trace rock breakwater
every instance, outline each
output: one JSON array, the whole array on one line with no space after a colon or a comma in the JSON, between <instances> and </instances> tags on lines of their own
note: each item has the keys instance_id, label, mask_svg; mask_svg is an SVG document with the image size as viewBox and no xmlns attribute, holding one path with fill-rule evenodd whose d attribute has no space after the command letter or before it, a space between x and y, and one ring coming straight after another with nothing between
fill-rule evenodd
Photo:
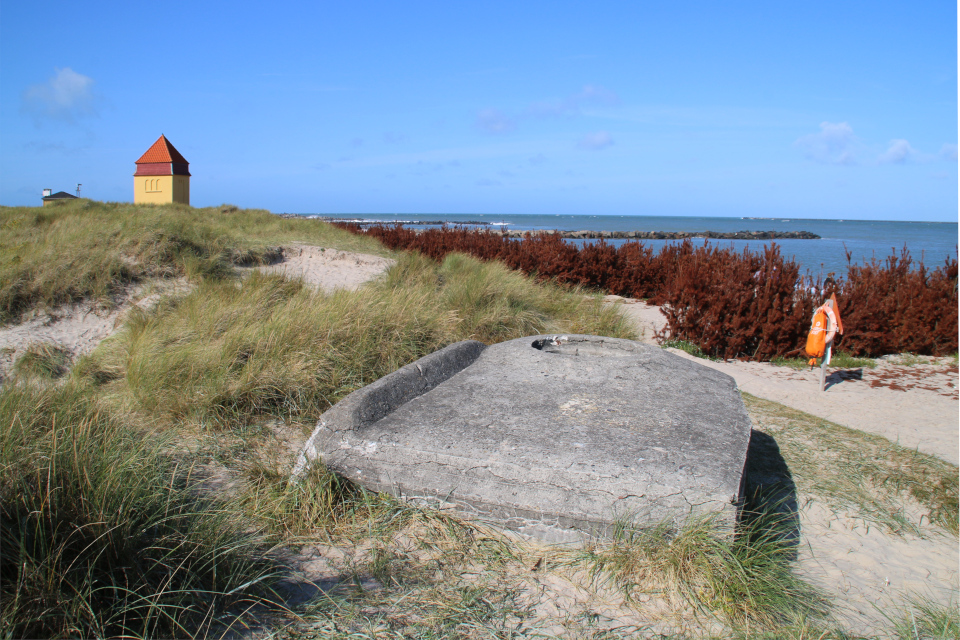
<instances>
[{"instance_id":1,"label":"rock breakwater","mask_svg":"<svg viewBox=\"0 0 960 640\"><path fill-rule=\"evenodd\" d=\"M676 240L700 238L709 239L767 240L778 239L821 239L819 235L805 231L754 231L720 232L711 231L695 232L637 231L595 231L591 230L571 231L555 230L535 231L505 230L503 231L490 231L492 233L513 238L523 237L527 233L540 233L560 236L566 239L616 239L639 240Z\"/></svg>"},{"instance_id":2,"label":"rock breakwater","mask_svg":"<svg viewBox=\"0 0 960 640\"><path fill-rule=\"evenodd\" d=\"M361 228L399 225L419 233L431 228L444 227L475 227L479 230L510 238L523 238L526 234L537 235L541 234L554 235L567 239L654 240L712 239L731 240L819 239L822 236L806 231L757 231L745 230L733 232L701 231L696 232L676 231L634 231L560 230L556 229L538 230L529 230L507 229L493 223L482 221L451 222L442 220L427 220L413 219L405 221L393 222L317 215L308 217L332 223L357 225ZM277 214L282 217L299 218L304 217L296 214Z\"/></svg>"}]
</instances>

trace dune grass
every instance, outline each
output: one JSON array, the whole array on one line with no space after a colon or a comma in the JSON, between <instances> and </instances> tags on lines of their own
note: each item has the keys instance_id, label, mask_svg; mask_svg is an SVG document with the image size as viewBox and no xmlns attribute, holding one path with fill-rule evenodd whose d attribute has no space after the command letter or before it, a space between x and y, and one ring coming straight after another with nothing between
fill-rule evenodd
<instances>
[{"instance_id":1,"label":"dune grass","mask_svg":"<svg viewBox=\"0 0 960 640\"><path fill-rule=\"evenodd\" d=\"M953 640L960 637L960 609L955 601L946 605L923 596L915 596L908 598L906 604L890 613L885 613L885 617L891 622L892 637L898 640Z\"/></svg>"},{"instance_id":2,"label":"dune grass","mask_svg":"<svg viewBox=\"0 0 960 640\"><path fill-rule=\"evenodd\" d=\"M86 390L69 384L45 387L5 385L0 389L0 547L0 624L6 637L180 637L200 635L221 624L219 616L230 609L237 613L265 600L273 571L260 538L245 529L236 511L202 497L191 486L189 471L163 455L164 440L146 439L96 410Z\"/></svg>"},{"instance_id":3,"label":"dune grass","mask_svg":"<svg viewBox=\"0 0 960 640\"><path fill-rule=\"evenodd\" d=\"M82 199L47 207L0 207L0 324L10 323L37 306L51 307L88 298L108 306L126 285L144 278L185 276L192 279L231 277L233 265L267 262L278 258L277 246L294 241L382 255L390 254L378 243L312 220L282 218L260 210L242 210L227 205L216 208L193 208L183 205L135 205L127 203L105 203Z\"/></svg>"},{"instance_id":4,"label":"dune grass","mask_svg":"<svg viewBox=\"0 0 960 640\"><path fill-rule=\"evenodd\" d=\"M660 345L664 348L675 348L685 352L695 357L715 361L721 360L707 354L698 346L692 342L684 340L667 340Z\"/></svg>"},{"instance_id":5,"label":"dune grass","mask_svg":"<svg viewBox=\"0 0 960 640\"><path fill-rule=\"evenodd\" d=\"M472 338L489 343L542 332L578 332L625 337L632 335L621 317L597 298L535 282L496 263L482 263L466 256L451 255L442 264L408 253L383 282L360 289L326 294L279 276L254 274L241 282L204 280L192 294L148 312L133 313L120 333L78 363L74 374L90 381L107 381L100 392L145 420L168 425L188 423L216 430L242 427L256 416L271 415L294 421L311 421L348 393L450 343Z\"/></svg>"},{"instance_id":6,"label":"dune grass","mask_svg":"<svg viewBox=\"0 0 960 640\"><path fill-rule=\"evenodd\" d=\"M55 344L44 342L34 342L28 346L14 364L13 373L22 378L30 378L55 379L60 378L66 374L72 361L69 351Z\"/></svg>"},{"instance_id":7,"label":"dune grass","mask_svg":"<svg viewBox=\"0 0 960 640\"><path fill-rule=\"evenodd\" d=\"M690 518L678 529L668 521L653 527L620 526L612 542L589 552L584 560L592 566L595 579L611 579L629 597L648 591L660 592L670 599L681 599L696 611L721 620L732 629L775 629L783 625L825 618L830 608L826 598L792 571L793 545L779 536L767 535L771 523L756 519L746 527L724 533L723 527L716 516Z\"/></svg>"}]
</instances>

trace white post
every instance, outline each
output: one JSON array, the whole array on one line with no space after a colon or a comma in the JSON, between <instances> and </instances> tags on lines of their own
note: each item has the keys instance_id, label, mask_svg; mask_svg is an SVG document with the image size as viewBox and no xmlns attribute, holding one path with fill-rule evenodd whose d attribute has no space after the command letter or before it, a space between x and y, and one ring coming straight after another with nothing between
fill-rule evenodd
<instances>
[{"instance_id":1,"label":"white post","mask_svg":"<svg viewBox=\"0 0 960 640\"><path fill-rule=\"evenodd\" d=\"M830 362L832 349L832 339L825 347L825 351L820 369L819 379L821 392L825 391L826 369ZM825 328L825 332L829 333L831 329L830 317L828 316ZM833 308L833 300L828 300L824 303L832 308Z\"/></svg>"}]
</instances>

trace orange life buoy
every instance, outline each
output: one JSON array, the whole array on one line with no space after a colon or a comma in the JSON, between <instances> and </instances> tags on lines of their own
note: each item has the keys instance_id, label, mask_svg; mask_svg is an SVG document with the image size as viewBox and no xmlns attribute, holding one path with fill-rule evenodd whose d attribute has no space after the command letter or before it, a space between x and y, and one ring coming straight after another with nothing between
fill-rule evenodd
<instances>
[{"instance_id":1,"label":"orange life buoy","mask_svg":"<svg viewBox=\"0 0 960 640\"><path fill-rule=\"evenodd\" d=\"M811 321L811 328L808 334L805 351L811 357L810 366L815 366L817 358L824 356L827 347L833 340L836 334L837 320L831 305L824 304L816 309Z\"/></svg>"}]
</instances>

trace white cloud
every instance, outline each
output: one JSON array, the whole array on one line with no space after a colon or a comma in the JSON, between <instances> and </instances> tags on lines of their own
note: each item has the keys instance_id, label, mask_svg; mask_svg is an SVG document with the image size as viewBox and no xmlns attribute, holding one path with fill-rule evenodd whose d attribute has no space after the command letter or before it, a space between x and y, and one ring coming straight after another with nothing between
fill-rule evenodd
<instances>
[{"instance_id":1,"label":"white cloud","mask_svg":"<svg viewBox=\"0 0 960 640\"><path fill-rule=\"evenodd\" d=\"M583 149L596 150L603 149L615 143L609 133L605 131L598 131L585 135L578 143L578 147Z\"/></svg>"},{"instance_id":2,"label":"white cloud","mask_svg":"<svg viewBox=\"0 0 960 640\"><path fill-rule=\"evenodd\" d=\"M820 124L821 131L816 134L809 134L798 139L795 144L801 149L807 158L816 162L827 164L838 164L847 165L856 163L855 150L859 143L849 124L845 122L837 123L824 122Z\"/></svg>"},{"instance_id":3,"label":"white cloud","mask_svg":"<svg viewBox=\"0 0 960 640\"><path fill-rule=\"evenodd\" d=\"M801 137L795 143L808 159L821 163L846 165L862 163L872 165L883 164L928 163L939 159L957 161L957 145L949 143L943 145L938 154L925 153L913 147L907 139L891 139L885 150L880 145L861 141L854 133L852 127L846 122L837 123L823 122L820 126L820 132Z\"/></svg>"},{"instance_id":4,"label":"white cloud","mask_svg":"<svg viewBox=\"0 0 960 640\"><path fill-rule=\"evenodd\" d=\"M881 164L896 163L904 163L908 159L917 155L917 152L911 146L907 140L901 139L896 139L891 141L887 151L880 155L878 160Z\"/></svg>"},{"instance_id":5,"label":"white cloud","mask_svg":"<svg viewBox=\"0 0 960 640\"><path fill-rule=\"evenodd\" d=\"M31 115L37 124L44 119L58 120L71 123L82 117L96 115L95 103L98 101L94 91L94 79L67 68L55 69L55 74L46 83L31 85L22 94L22 112Z\"/></svg>"},{"instance_id":6,"label":"white cloud","mask_svg":"<svg viewBox=\"0 0 960 640\"><path fill-rule=\"evenodd\" d=\"M515 127L514 120L502 112L496 109L482 109L478 114L476 123L480 129L489 133L498 134L506 133L512 131Z\"/></svg>"}]
</instances>

